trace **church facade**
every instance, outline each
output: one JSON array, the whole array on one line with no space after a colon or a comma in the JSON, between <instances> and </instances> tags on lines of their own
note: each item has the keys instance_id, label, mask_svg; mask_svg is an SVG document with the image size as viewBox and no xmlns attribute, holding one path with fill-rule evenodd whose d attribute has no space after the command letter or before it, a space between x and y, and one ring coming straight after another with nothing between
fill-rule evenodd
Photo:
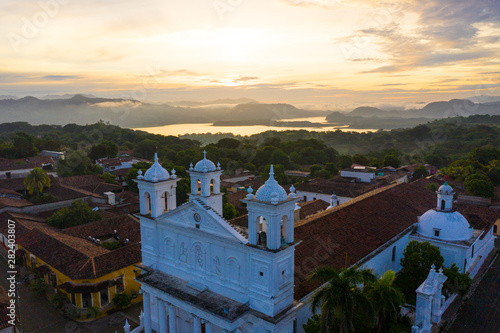
<instances>
[{"instance_id":1,"label":"church facade","mask_svg":"<svg viewBox=\"0 0 500 333\"><path fill-rule=\"evenodd\" d=\"M483 260L492 248L491 229L476 230L467 224L466 236L472 236L466 241L446 238L450 225L441 225L441 239L437 240L423 230L434 229L435 216L425 217L435 200L421 188L408 184L393 185L362 196L341 205L332 205L328 210L298 221L294 217L298 199L292 186L289 194L275 181L272 166L269 178L254 194L251 189L244 200L248 213L243 224L225 220L222 216L222 195L220 191L221 168L207 158L203 159L188 169L191 179L190 201L176 208L175 192L177 179L174 169L170 173L159 164L156 155L154 165L136 180L140 192L141 213L142 257L141 274L136 279L141 285L144 303L144 332L207 332L303 332L302 326L311 315L309 303L315 288L307 282L307 277L313 269L322 265L329 265L339 269L355 265L372 268L379 274L389 269L399 271L402 252L410 240L446 242L459 247L466 257L476 245L476 256ZM453 211L446 194L449 189L441 187L438 193L438 212L445 214ZM445 264L463 258L450 256L444 250ZM478 259L473 265L478 266L483 262Z\"/></svg>"}]
</instances>

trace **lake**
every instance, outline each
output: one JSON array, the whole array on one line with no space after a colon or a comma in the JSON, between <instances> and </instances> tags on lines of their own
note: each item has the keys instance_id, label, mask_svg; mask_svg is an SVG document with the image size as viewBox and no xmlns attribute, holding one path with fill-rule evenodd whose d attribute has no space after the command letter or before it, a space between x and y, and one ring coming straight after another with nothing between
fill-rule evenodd
<instances>
[{"instance_id":1,"label":"lake","mask_svg":"<svg viewBox=\"0 0 500 333\"><path fill-rule=\"evenodd\" d=\"M145 131L153 134L170 135L177 136L187 134L202 134L209 133L213 134L220 133L230 133L237 135L247 136L271 130L281 131L292 130L303 130L323 132L337 130L359 132L373 132L377 130L373 129L352 129L347 127L347 125L341 126L333 126L326 123L325 117L311 117L309 118L302 118L284 119L280 121L309 121L313 123L320 123L326 125L323 127L283 127L258 125L246 126L214 126L210 123L179 124L167 125L155 127L150 127L134 128L132 129Z\"/></svg>"}]
</instances>

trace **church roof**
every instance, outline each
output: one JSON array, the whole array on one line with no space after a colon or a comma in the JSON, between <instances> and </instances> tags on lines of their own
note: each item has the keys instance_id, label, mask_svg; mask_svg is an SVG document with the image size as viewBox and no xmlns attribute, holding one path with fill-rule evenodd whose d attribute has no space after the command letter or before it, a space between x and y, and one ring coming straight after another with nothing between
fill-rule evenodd
<instances>
[{"instance_id":1,"label":"church roof","mask_svg":"<svg viewBox=\"0 0 500 333\"><path fill-rule=\"evenodd\" d=\"M440 186L437 192L440 194L445 195L452 194L454 193L454 189L446 182L444 184Z\"/></svg>"},{"instance_id":2,"label":"church roof","mask_svg":"<svg viewBox=\"0 0 500 333\"><path fill-rule=\"evenodd\" d=\"M167 170L161 166L158 160L157 152L156 154L155 152L154 164L145 172L144 176L144 180L152 182L164 181L169 179L171 177L170 176Z\"/></svg>"},{"instance_id":3,"label":"church roof","mask_svg":"<svg viewBox=\"0 0 500 333\"><path fill-rule=\"evenodd\" d=\"M199 172L212 172L217 170L217 169L214 163L210 160L206 158L206 151L204 151L204 158L195 164L194 171Z\"/></svg>"},{"instance_id":4,"label":"church roof","mask_svg":"<svg viewBox=\"0 0 500 333\"><path fill-rule=\"evenodd\" d=\"M287 200L287 194L284 188L278 184L274 177L274 170L272 164L270 168L269 178L257 191L255 197L256 200L266 202L271 202L275 203Z\"/></svg>"},{"instance_id":5,"label":"church roof","mask_svg":"<svg viewBox=\"0 0 500 333\"><path fill-rule=\"evenodd\" d=\"M420 217L417 231L420 235L447 241L461 241L470 239L473 235L473 230L464 216L460 213L456 211L442 211L434 209L431 209ZM435 231L439 229L439 236L435 236Z\"/></svg>"}]
</instances>

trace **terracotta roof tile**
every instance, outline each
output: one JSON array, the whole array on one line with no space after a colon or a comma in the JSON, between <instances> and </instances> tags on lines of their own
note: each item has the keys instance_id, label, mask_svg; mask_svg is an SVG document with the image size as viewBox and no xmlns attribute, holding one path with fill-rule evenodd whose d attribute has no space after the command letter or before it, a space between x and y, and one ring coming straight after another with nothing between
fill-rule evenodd
<instances>
[{"instance_id":1,"label":"terracotta roof tile","mask_svg":"<svg viewBox=\"0 0 500 333\"><path fill-rule=\"evenodd\" d=\"M0 158L0 171L16 170L31 169L38 167L42 167L44 165L51 164L55 164L51 156L35 156L33 157L29 157L25 159L10 159Z\"/></svg>"},{"instance_id":2,"label":"terracotta roof tile","mask_svg":"<svg viewBox=\"0 0 500 333\"><path fill-rule=\"evenodd\" d=\"M315 200L304 202L298 204L301 208L299 212L300 219L302 219L306 217L317 213L323 211L327 208L329 207L329 203L326 202L320 199L316 199L318 200Z\"/></svg>"}]
</instances>

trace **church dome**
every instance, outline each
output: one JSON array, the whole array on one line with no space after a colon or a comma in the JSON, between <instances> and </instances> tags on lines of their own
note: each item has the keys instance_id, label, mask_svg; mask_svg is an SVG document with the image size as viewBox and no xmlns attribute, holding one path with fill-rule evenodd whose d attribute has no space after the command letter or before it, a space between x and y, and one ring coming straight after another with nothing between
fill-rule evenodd
<instances>
[{"instance_id":1,"label":"church dome","mask_svg":"<svg viewBox=\"0 0 500 333\"><path fill-rule=\"evenodd\" d=\"M170 178L170 176L167 170L161 166L159 162L158 161L158 157L156 152L155 154L155 160L153 165L145 172L144 176L144 180L152 182L164 181Z\"/></svg>"},{"instance_id":2,"label":"church dome","mask_svg":"<svg viewBox=\"0 0 500 333\"><path fill-rule=\"evenodd\" d=\"M214 163L208 159L206 157L206 151L204 151L204 158L195 164L194 171L199 172L212 172L217 170L217 169Z\"/></svg>"},{"instance_id":3,"label":"church dome","mask_svg":"<svg viewBox=\"0 0 500 333\"><path fill-rule=\"evenodd\" d=\"M461 241L470 239L473 235L473 230L464 216L456 211L441 211L433 209L423 214L420 218L417 229L418 234L428 237L449 241ZM438 236L436 235L436 231L438 231Z\"/></svg>"},{"instance_id":4,"label":"church dome","mask_svg":"<svg viewBox=\"0 0 500 333\"><path fill-rule=\"evenodd\" d=\"M255 197L256 200L267 202L276 203L287 199L287 194L283 187L279 185L277 181L274 178L274 172L273 165L271 165L270 172L270 176L268 180L257 190Z\"/></svg>"},{"instance_id":5,"label":"church dome","mask_svg":"<svg viewBox=\"0 0 500 333\"><path fill-rule=\"evenodd\" d=\"M453 194L454 192L453 188L446 182L445 181L444 185L440 186L437 192L440 194L444 195Z\"/></svg>"}]
</instances>

